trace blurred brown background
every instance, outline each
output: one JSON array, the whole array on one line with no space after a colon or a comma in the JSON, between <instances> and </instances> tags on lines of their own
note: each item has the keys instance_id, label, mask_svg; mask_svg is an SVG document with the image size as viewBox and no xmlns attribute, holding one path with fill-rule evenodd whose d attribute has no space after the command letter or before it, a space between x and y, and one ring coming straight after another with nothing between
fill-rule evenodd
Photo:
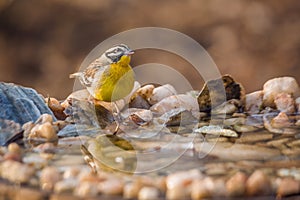
<instances>
[{"instance_id":1,"label":"blurred brown background","mask_svg":"<svg viewBox=\"0 0 300 200\"><path fill-rule=\"evenodd\" d=\"M294 76L300 83L300 4L298 0L268 0L264 1L222 0L184 0L180 1L168 0L163 1L149 0L142 1L136 0L129 1L125 0L96 1L92 0L0 0L0 81L13 82L36 88L41 93L63 99L72 91L74 81L68 78L69 74L77 70L85 57L94 47L107 38L122 31L137 27L150 26L164 27L176 30L186 34L196 40L209 52L222 74L230 74L245 86L247 93L261 88L264 82L271 78L285 75ZM138 54L134 58L133 64L147 62L152 58L151 51ZM154 61L172 64L172 56L163 57Z\"/></svg>"}]
</instances>

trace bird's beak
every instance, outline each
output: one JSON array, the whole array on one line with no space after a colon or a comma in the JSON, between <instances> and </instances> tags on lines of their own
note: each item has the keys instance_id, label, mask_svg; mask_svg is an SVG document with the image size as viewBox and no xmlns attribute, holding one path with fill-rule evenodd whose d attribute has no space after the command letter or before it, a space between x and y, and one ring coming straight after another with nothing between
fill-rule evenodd
<instances>
[{"instance_id":1,"label":"bird's beak","mask_svg":"<svg viewBox=\"0 0 300 200\"><path fill-rule=\"evenodd\" d=\"M132 50L125 52L125 55L130 55L134 54L134 51Z\"/></svg>"}]
</instances>

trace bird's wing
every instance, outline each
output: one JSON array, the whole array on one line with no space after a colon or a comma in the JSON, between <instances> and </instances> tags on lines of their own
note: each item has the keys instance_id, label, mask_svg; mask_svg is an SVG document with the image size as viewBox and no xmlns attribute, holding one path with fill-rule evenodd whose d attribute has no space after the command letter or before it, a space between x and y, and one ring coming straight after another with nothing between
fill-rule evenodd
<instances>
[{"instance_id":1,"label":"bird's wing","mask_svg":"<svg viewBox=\"0 0 300 200\"><path fill-rule=\"evenodd\" d=\"M105 70L107 65L109 65L109 61L102 56L98 58L91 63L89 65L83 72L78 72L70 75L70 78L74 78L78 77L82 85L86 86L87 87L91 87L92 84L95 79L95 74L97 74L97 73Z\"/></svg>"},{"instance_id":2,"label":"bird's wing","mask_svg":"<svg viewBox=\"0 0 300 200\"><path fill-rule=\"evenodd\" d=\"M83 72L83 76L81 76L80 80L83 85L87 87L90 87L94 81L95 80L95 76L102 67L100 66L95 65L91 66L91 65Z\"/></svg>"}]
</instances>

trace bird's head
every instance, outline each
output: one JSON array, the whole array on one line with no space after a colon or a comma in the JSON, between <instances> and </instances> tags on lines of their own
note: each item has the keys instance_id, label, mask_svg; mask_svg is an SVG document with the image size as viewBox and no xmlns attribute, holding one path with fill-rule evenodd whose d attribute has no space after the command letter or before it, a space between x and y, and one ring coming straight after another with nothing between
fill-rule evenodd
<instances>
[{"instance_id":1,"label":"bird's head","mask_svg":"<svg viewBox=\"0 0 300 200\"><path fill-rule=\"evenodd\" d=\"M106 51L105 50L105 55L107 59L108 59L110 63L116 63L121 60L122 56L129 57L134 53L127 45L123 44L119 44L111 48ZM130 61L130 58L129 59Z\"/></svg>"}]
</instances>

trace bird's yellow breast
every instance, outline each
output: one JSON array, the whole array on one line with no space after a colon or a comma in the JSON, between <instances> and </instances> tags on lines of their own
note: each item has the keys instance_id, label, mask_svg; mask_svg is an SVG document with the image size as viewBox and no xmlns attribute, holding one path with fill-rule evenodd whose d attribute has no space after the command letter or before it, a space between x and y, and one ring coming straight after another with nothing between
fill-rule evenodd
<instances>
[{"instance_id":1,"label":"bird's yellow breast","mask_svg":"<svg viewBox=\"0 0 300 200\"><path fill-rule=\"evenodd\" d=\"M120 60L116 63L112 63L102 75L102 76L99 81L96 89L94 97L99 100L103 101L112 102L123 98L127 96L131 91L134 85L134 73L130 65L129 66L130 60L130 56L124 55L123 55Z\"/></svg>"}]
</instances>

